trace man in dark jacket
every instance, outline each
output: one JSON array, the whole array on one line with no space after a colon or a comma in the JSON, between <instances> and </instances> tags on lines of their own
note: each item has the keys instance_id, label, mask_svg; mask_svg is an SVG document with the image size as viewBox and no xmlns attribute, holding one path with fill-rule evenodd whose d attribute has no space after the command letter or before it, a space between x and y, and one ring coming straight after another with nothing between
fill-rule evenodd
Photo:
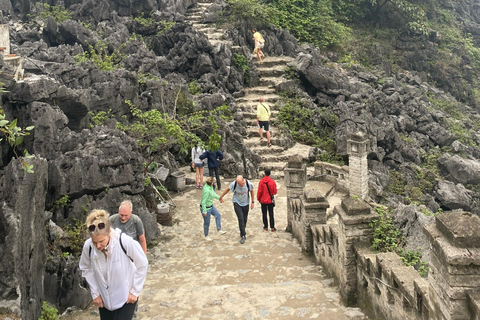
<instances>
[{"instance_id":1,"label":"man in dark jacket","mask_svg":"<svg viewBox=\"0 0 480 320\"><path fill-rule=\"evenodd\" d=\"M204 152L199 158L202 160L206 158L208 161L209 176L213 177L215 173L217 189L218 187L219 191L221 188L221 184L219 174L219 166L220 164L218 160L223 160L223 153L219 150L214 151L210 150Z\"/></svg>"},{"instance_id":2,"label":"man in dark jacket","mask_svg":"<svg viewBox=\"0 0 480 320\"><path fill-rule=\"evenodd\" d=\"M270 226L272 232L276 232L274 217L274 196L277 192L276 182L270 177L271 171L270 169L265 169L265 176L259 182L257 194L257 199L261 204L261 208L263 217L264 231L268 231L267 209L269 214Z\"/></svg>"}]
</instances>

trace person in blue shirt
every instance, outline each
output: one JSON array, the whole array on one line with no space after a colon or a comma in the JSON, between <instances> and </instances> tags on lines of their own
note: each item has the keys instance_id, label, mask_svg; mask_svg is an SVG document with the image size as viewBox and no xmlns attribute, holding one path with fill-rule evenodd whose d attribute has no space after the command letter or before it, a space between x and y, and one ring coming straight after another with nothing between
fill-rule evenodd
<instances>
[{"instance_id":1,"label":"person in blue shirt","mask_svg":"<svg viewBox=\"0 0 480 320\"><path fill-rule=\"evenodd\" d=\"M253 186L253 184L242 176L238 175L235 181L232 182L223 192L220 196L219 201L223 203L223 197L230 191L234 192L233 193L232 201L234 205L234 210L237 216L240 232L240 243L244 245L246 238L246 232L245 230L248 216L249 208L253 209L255 200Z\"/></svg>"},{"instance_id":2,"label":"person in blue shirt","mask_svg":"<svg viewBox=\"0 0 480 320\"><path fill-rule=\"evenodd\" d=\"M213 177L215 175L216 179L216 183L219 190L221 189L221 185L219 173L219 168L220 164L219 161L223 160L223 153L219 150L211 151L213 150L209 150L205 152L199 157L200 160L207 159L208 161L209 176Z\"/></svg>"}]
</instances>

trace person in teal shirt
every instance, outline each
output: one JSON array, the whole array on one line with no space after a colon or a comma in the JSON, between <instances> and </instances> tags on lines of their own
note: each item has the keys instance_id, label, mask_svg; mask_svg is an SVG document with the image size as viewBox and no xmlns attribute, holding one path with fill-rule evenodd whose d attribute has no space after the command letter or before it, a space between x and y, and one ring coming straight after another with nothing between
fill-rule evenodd
<instances>
[{"instance_id":1,"label":"person in teal shirt","mask_svg":"<svg viewBox=\"0 0 480 320\"><path fill-rule=\"evenodd\" d=\"M214 188L214 177L208 177L204 186L200 205L200 209L204 222L204 233L206 241L213 241L209 236L210 216L214 216L217 228L217 234L222 235L226 233L226 231L221 230L221 216L218 210L214 207L213 202L214 199L219 199L219 196L215 193Z\"/></svg>"}]
</instances>

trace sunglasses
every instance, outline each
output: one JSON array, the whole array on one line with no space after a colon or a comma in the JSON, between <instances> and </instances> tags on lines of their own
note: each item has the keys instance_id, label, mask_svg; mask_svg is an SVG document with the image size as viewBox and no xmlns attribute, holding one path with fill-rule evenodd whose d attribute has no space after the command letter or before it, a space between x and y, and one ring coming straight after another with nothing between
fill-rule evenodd
<instances>
[{"instance_id":1,"label":"sunglasses","mask_svg":"<svg viewBox=\"0 0 480 320\"><path fill-rule=\"evenodd\" d=\"M101 222L102 223L98 223L98 225L92 224L88 227L89 231L91 232L95 231L95 228L99 228L97 229L101 230L105 228L105 223Z\"/></svg>"}]
</instances>

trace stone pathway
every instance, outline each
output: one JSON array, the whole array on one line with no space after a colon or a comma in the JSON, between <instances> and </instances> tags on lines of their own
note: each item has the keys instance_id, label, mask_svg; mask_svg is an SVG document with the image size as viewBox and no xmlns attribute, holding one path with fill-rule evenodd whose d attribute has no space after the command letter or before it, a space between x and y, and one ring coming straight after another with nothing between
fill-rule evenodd
<instances>
[{"instance_id":1,"label":"stone pathway","mask_svg":"<svg viewBox=\"0 0 480 320\"><path fill-rule=\"evenodd\" d=\"M203 221L198 209L202 191L189 186L185 192L174 195L174 199L178 206L174 217L175 223L173 227L161 227L162 233L159 245L148 250L150 264L146 282L139 302L138 319L332 319L367 319L359 309L342 307L338 292L333 283L333 279L322 273L322 268L302 252L296 240L292 238L291 234L284 231L286 227L286 199L285 188L280 180L275 215L277 232L264 232L259 205L250 211L247 227L247 239L244 245L239 244L239 235L237 221L231 201L231 194L227 195L223 204L215 203L222 215L222 229L228 232L224 235L217 235L213 220L210 228L211 242L205 242L203 234ZM62 319L98 319L97 311L91 306L89 310L77 312ZM307 187L325 191L331 187L320 182L309 181ZM334 195L329 199L338 203L341 195ZM226 186L230 179L221 182ZM252 181L256 188L259 181Z\"/></svg>"},{"instance_id":2,"label":"stone pathway","mask_svg":"<svg viewBox=\"0 0 480 320\"><path fill-rule=\"evenodd\" d=\"M259 172L261 172L266 168L270 168L272 172L271 176L276 179L283 178L283 170L290 155L299 155L306 158L309 154L311 147L297 143L292 148L284 148L285 142L280 132L275 126L276 117L278 113L275 104L280 97L276 92L275 86L285 80L284 75L284 71L288 63L294 59L286 56L272 57L274 56L267 56L260 65L257 59L256 55L253 59L257 64L257 68L260 78L257 86L245 89L245 96L236 99L237 106L241 113L247 127L247 136L244 137L243 143L262 158L262 162L259 166ZM202 13L214 2L209 0L204 0L188 10L186 18L197 31L204 32L207 36L211 44L215 45L220 42L232 44L230 40L225 39L224 34L221 29L217 29L214 24L209 24L203 23ZM272 113L270 130L272 146L268 148L265 132L263 142L260 138L256 121L256 106L258 105L260 96L264 98L265 102L269 104ZM308 168L308 174L313 176L313 168ZM232 46L232 50L239 51L240 47L236 46Z\"/></svg>"}]
</instances>

